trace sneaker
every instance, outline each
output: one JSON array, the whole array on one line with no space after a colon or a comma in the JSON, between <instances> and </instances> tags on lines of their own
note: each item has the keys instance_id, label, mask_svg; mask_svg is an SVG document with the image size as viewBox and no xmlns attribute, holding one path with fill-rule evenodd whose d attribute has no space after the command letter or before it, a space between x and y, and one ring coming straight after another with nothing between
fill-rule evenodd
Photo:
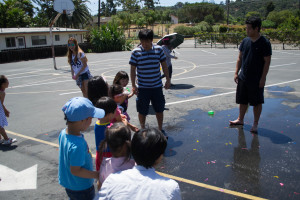
<instances>
[{"instance_id":1,"label":"sneaker","mask_svg":"<svg viewBox=\"0 0 300 200\"><path fill-rule=\"evenodd\" d=\"M0 139L0 143L1 145L4 141L4 139Z\"/></svg>"},{"instance_id":2,"label":"sneaker","mask_svg":"<svg viewBox=\"0 0 300 200\"><path fill-rule=\"evenodd\" d=\"M10 138L8 139L3 141L3 144L6 145L10 145L15 142L17 142L17 139L13 138L15 139Z\"/></svg>"}]
</instances>

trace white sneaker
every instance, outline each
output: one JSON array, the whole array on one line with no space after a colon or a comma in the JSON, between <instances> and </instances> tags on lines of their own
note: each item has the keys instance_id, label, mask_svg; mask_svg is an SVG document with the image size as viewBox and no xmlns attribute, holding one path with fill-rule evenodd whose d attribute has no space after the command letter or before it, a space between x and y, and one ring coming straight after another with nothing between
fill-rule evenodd
<instances>
[{"instance_id":1,"label":"white sneaker","mask_svg":"<svg viewBox=\"0 0 300 200\"><path fill-rule=\"evenodd\" d=\"M15 137L14 139L10 138L8 139L3 141L3 145L10 145L15 142L17 142L17 140Z\"/></svg>"}]
</instances>

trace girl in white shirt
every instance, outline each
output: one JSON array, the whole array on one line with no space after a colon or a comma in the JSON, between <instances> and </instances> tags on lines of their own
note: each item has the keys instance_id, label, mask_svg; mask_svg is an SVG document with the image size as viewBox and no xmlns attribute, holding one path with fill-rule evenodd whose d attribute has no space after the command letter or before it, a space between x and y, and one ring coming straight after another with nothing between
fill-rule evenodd
<instances>
[{"instance_id":1,"label":"girl in white shirt","mask_svg":"<svg viewBox=\"0 0 300 200\"><path fill-rule=\"evenodd\" d=\"M78 85L82 92L83 96L87 98L87 88L88 80L92 77L90 73L89 68L87 64L87 59L83 51L78 45L78 43L76 39L72 37L70 37L68 41L68 55L67 53L68 59L68 63L70 64L71 68L71 75L74 80L76 80L76 84Z\"/></svg>"}]
</instances>

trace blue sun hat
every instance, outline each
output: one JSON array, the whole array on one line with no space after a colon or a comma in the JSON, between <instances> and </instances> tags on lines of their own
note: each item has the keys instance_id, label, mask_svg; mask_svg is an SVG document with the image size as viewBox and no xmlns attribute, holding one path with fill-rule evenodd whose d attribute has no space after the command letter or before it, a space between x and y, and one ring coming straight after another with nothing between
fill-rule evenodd
<instances>
[{"instance_id":1,"label":"blue sun hat","mask_svg":"<svg viewBox=\"0 0 300 200\"><path fill-rule=\"evenodd\" d=\"M71 99L63 106L62 110L65 114L67 118L67 120L71 122L80 121L86 119L90 117L97 118L102 118L105 116L105 112L104 110L99 108L95 108L91 101L89 99L82 97L75 97Z\"/></svg>"}]
</instances>

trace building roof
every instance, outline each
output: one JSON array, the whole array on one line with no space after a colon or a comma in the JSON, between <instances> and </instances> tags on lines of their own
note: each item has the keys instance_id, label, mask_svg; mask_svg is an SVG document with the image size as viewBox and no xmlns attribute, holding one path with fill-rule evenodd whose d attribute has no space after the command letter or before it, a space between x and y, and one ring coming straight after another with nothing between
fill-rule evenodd
<instances>
[{"instance_id":1,"label":"building roof","mask_svg":"<svg viewBox=\"0 0 300 200\"><path fill-rule=\"evenodd\" d=\"M49 33L49 27L30 28L24 28L25 27L21 28L0 28L0 35L3 34L23 34L40 33ZM58 27L53 27L52 31L53 33L57 33L62 32L60 33L77 32L87 32L87 30L79 29L64 28Z\"/></svg>"}]
</instances>

